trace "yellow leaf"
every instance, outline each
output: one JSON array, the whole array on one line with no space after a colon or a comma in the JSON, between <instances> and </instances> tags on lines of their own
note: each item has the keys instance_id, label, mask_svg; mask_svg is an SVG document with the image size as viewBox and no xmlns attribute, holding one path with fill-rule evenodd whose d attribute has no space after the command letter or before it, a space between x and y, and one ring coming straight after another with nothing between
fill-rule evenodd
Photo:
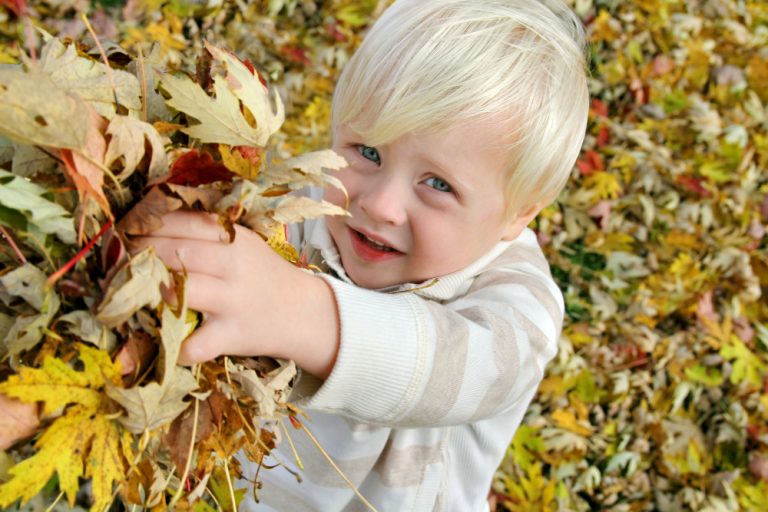
<instances>
[{"instance_id":1,"label":"yellow leaf","mask_svg":"<svg viewBox=\"0 0 768 512\"><path fill-rule=\"evenodd\" d=\"M552 418L557 424L560 427L583 436L588 436L592 434L592 429L584 424L584 422L579 422L571 409L559 409L552 413Z\"/></svg>"},{"instance_id":2,"label":"yellow leaf","mask_svg":"<svg viewBox=\"0 0 768 512\"><path fill-rule=\"evenodd\" d=\"M91 509L93 511L105 510L112 501L112 488L115 481L121 481L125 473L124 468L124 461L132 458L130 447L132 437L128 432L119 430L113 421L102 415L98 415L88 425L93 437L87 461L86 477L92 478L93 503Z\"/></svg>"},{"instance_id":3,"label":"yellow leaf","mask_svg":"<svg viewBox=\"0 0 768 512\"><path fill-rule=\"evenodd\" d=\"M222 163L232 172L249 180L255 180L260 170L260 162L255 162L250 159L246 158L238 151L232 151L227 145L219 145L219 149L222 159Z\"/></svg>"},{"instance_id":4,"label":"yellow leaf","mask_svg":"<svg viewBox=\"0 0 768 512\"><path fill-rule=\"evenodd\" d=\"M9 472L12 477L8 482L0 486L0 505L7 507L19 498L26 502L36 495L46 484L54 472L58 472L60 489L66 493L69 504L73 506L77 491L79 487L78 479L83 476L83 458L93 432L91 428L91 408L79 406L68 410L67 414L54 421L35 444L38 449L36 454L12 467Z\"/></svg>"},{"instance_id":5,"label":"yellow leaf","mask_svg":"<svg viewBox=\"0 0 768 512\"><path fill-rule=\"evenodd\" d=\"M94 477L94 510L103 510L112 498L112 483L123 478L123 462L130 449L130 436L108 417L108 399L103 390L105 384L119 385L121 381L120 363L113 363L106 352L81 344L79 358L85 370L77 371L60 359L46 358L41 368L22 368L19 375L13 375L0 385L0 392L30 402L43 401L45 415L69 404L75 404L49 426L35 443L36 453L10 469L11 480L0 486L0 506L6 507L21 497L24 503L40 492L54 473L58 473L59 487L67 496L69 503L73 507L81 476Z\"/></svg>"},{"instance_id":6,"label":"yellow leaf","mask_svg":"<svg viewBox=\"0 0 768 512\"><path fill-rule=\"evenodd\" d=\"M590 190L594 190L600 199L618 198L622 190L616 175L609 172L601 171L593 174L586 178L584 183L584 187Z\"/></svg>"},{"instance_id":7,"label":"yellow leaf","mask_svg":"<svg viewBox=\"0 0 768 512\"><path fill-rule=\"evenodd\" d=\"M268 238L267 243L272 249L284 259L294 264L299 258L299 254L292 244L287 241L284 226L274 230L273 234Z\"/></svg>"},{"instance_id":8,"label":"yellow leaf","mask_svg":"<svg viewBox=\"0 0 768 512\"><path fill-rule=\"evenodd\" d=\"M119 384L119 366L112 362L108 353L81 344L80 358L86 368L82 372L74 370L71 365L57 358L46 358L41 368L20 368L18 375L13 375L0 385L0 392L28 403L44 401L43 415L51 414L67 404L78 403L91 410L97 409L106 396L100 391L106 380Z\"/></svg>"}]
</instances>

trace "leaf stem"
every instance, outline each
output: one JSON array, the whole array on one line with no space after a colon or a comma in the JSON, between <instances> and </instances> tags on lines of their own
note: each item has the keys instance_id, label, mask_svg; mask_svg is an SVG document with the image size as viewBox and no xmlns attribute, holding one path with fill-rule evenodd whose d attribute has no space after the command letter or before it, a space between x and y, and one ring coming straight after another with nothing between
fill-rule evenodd
<instances>
[{"instance_id":1,"label":"leaf stem","mask_svg":"<svg viewBox=\"0 0 768 512\"><path fill-rule=\"evenodd\" d=\"M81 17L87 29L93 38L106 67L106 73L111 85L116 107L116 111L120 106L117 94L117 90L111 68L106 54L100 42L98 37L84 12Z\"/></svg>"},{"instance_id":2,"label":"leaf stem","mask_svg":"<svg viewBox=\"0 0 768 512\"><path fill-rule=\"evenodd\" d=\"M279 423L287 439L299 469L304 470L304 467L287 428L286 428L281 417Z\"/></svg>"},{"instance_id":3,"label":"leaf stem","mask_svg":"<svg viewBox=\"0 0 768 512\"><path fill-rule=\"evenodd\" d=\"M46 286L50 287L73 267L90 251L98 240L113 224L112 220L108 220L97 234L70 260L63 266L49 277L46 282Z\"/></svg>"},{"instance_id":4,"label":"leaf stem","mask_svg":"<svg viewBox=\"0 0 768 512\"><path fill-rule=\"evenodd\" d=\"M227 481L232 507L233 512L237 512L237 504L232 481L228 466L228 459L224 457L224 468L225 474Z\"/></svg>"},{"instance_id":5,"label":"leaf stem","mask_svg":"<svg viewBox=\"0 0 768 512\"><path fill-rule=\"evenodd\" d=\"M6 240L13 251L17 258L21 263L26 264L27 261L23 254L16 244L11 235L1 224L0 226L0 236Z\"/></svg>"},{"instance_id":6,"label":"leaf stem","mask_svg":"<svg viewBox=\"0 0 768 512\"><path fill-rule=\"evenodd\" d=\"M57 504L61 499L63 497L64 493L62 490L53 502L48 508L46 508L45 512L52 512Z\"/></svg>"},{"instance_id":7,"label":"leaf stem","mask_svg":"<svg viewBox=\"0 0 768 512\"><path fill-rule=\"evenodd\" d=\"M377 512L377 509L362 495L354 484L343 472L337 465L311 432L303 423L296 420L300 427L315 445L337 473L353 491L358 498L365 504L367 508L373 512Z\"/></svg>"}]
</instances>

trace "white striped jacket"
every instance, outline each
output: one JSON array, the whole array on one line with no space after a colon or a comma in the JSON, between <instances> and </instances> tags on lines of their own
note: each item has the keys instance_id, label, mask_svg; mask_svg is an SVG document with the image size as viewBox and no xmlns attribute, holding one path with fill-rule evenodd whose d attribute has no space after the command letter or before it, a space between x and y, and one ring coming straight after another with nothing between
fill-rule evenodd
<instances>
[{"instance_id":1,"label":"white striped jacket","mask_svg":"<svg viewBox=\"0 0 768 512\"><path fill-rule=\"evenodd\" d=\"M493 475L543 376L544 367L555 354L563 316L563 301L532 231L526 229L516 240L497 244L492 251L465 269L440 278L431 286L409 284L385 291L366 290L353 285L344 273L323 219L291 227L292 242L307 243L313 263L321 261L339 277L324 276L335 292L341 323L341 342L336 364L324 383L306 375L301 376L291 398L312 417L306 424L344 473L375 508L381 512L486 511L486 500ZM326 512L368 510L302 431L291 430L291 437L305 467L300 473L302 482L283 467L258 472L263 482L258 504L249 494L240 510L293 512L316 511ZM283 442L276 451L280 462L297 471L295 459L287 442ZM244 462L246 475L253 479L256 468Z\"/></svg>"}]
</instances>

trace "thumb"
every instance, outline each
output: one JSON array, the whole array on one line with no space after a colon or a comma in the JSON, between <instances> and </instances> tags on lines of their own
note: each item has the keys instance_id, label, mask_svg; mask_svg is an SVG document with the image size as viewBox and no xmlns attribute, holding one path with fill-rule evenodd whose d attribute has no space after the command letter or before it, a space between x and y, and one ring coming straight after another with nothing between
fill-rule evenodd
<instances>
[{"instance_id":1,"label":"thumb","mask_svg":"<svg viewBox=\"0 0 768 512\"><path fill-rule=\"evenodd\" d=\"M208 361L216 358L224 353L226 336L223 327L214 319L210 317L184 341L181 347L178 360L178 364L188 366Z\"/></svg>"}]
</instances>

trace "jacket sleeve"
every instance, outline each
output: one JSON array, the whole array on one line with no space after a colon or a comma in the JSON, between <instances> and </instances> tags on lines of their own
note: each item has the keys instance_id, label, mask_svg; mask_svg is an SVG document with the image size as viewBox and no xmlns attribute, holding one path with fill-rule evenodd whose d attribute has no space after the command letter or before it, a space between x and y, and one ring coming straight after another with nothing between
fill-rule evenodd
<instances>
[{"instance_id":1,"label":"jacket sleeve","mask_svg":"<svg viewBox=\"0 0 768 512\"><path fill-rule=\"evenodd\" d=\"M328 378L297 403L308 408L346 416L359 421L395 427L438 426L473 422L521 407L525 407L542 378L545 365L555 354L563 316L562 295L550 276L546 263L534 265L505 253L500 258L503 264L494 265L473 279L468 290L455 300L438 302L410 294L394 295L363 289L328 276L323 276L334 290L340 314L341 343L335 366ZM299 394L307 389L307 381L297 387Z\"/></svg>"}]
</instances>

